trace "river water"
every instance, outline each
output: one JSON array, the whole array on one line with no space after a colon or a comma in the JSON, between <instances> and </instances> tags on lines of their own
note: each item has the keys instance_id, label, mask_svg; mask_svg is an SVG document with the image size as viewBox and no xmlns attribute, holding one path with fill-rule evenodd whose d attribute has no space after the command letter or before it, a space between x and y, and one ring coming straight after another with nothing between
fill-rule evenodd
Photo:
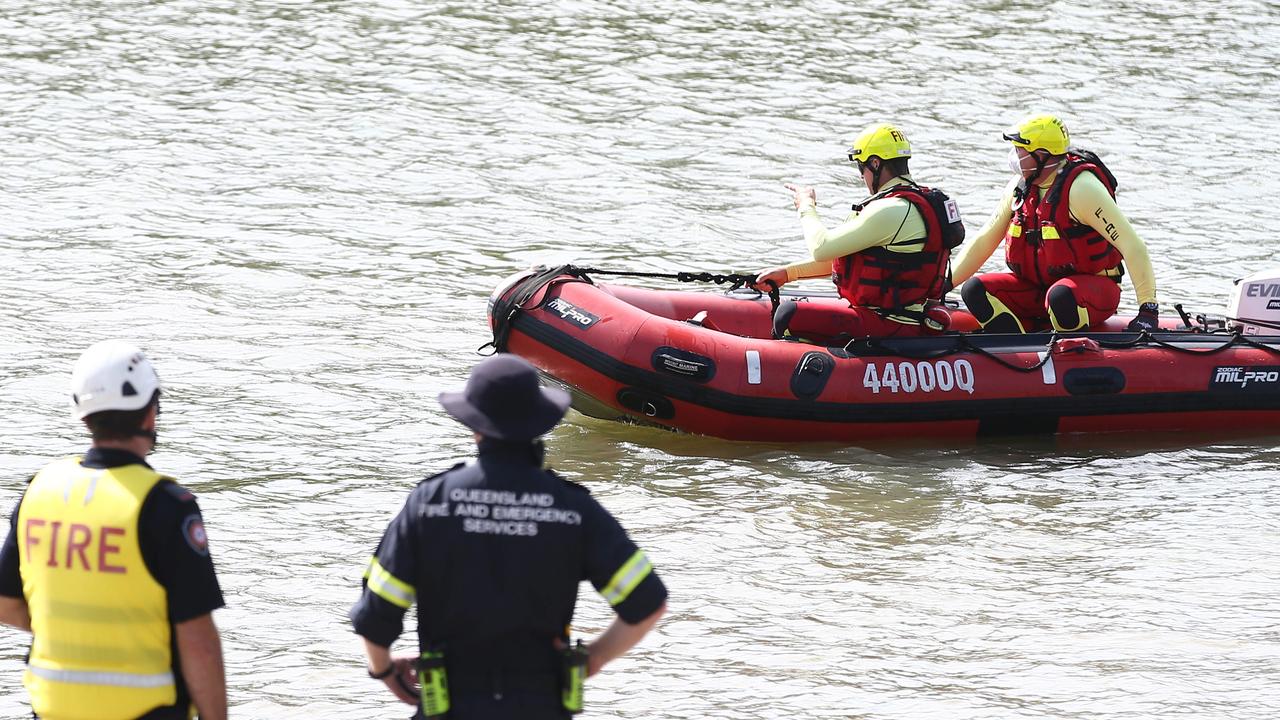
<instances>
[{"instance_id":1,"label":"river water","mask_svg":"<svg viewBox=\"0 0 1280 720\"><path fill-rule=\"evenodd\" d=\"M470 435L441 411L435 393L461 385L486 334L485 297L499 279L532 263L574 260L614 268L748 270L797 259L803 249L783 181L816 184L822 214L834 223L860 195L842 151L858 128L881 119L900 123L915 144L914 177L956 195L972 232L994 207L1007 176L1001 130L1031 108L1060 111L1078 143L1101 153L1121 180L1120 203L1152 250L1162 303L1221 312L1234 278L1277 264L1280 5L1237 1L1000 2L522 1L493 3L182 0L91 2L8 0L0 17L0 145L4 159L0 302L9 329L0 341L4 513L39 465L85 445L67 410L66 377L78 351L100 338L130 337L148 349L167 386L161 445L152 460L199 493L228 605L215 616L224 633L233 716L252 718L373 718L405 715L363 672L360 651L345 622L366 556L416 480L469 454ZM671 589L670 615L647 641L588 685L590 716L606 718L1274 718L1280 716L1280 445L1269 439L1145 438L852 448L743 445L612 425L574 415L549 437L551 465L590 487L644 546ZM23 717L23 634L0 629L0 718ZM609 620L607 605L585 586L576 628L590 636Z\"/></svg>"}]
</instances>

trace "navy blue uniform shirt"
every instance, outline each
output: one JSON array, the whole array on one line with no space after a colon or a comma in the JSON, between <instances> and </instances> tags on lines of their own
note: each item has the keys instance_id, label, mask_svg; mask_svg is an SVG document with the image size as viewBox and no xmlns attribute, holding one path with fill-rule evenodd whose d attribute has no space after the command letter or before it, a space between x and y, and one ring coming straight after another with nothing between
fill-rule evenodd
<instances>
[{"instance_id":1,"label":"navy blue uniform shirt","mask_svg":"<svg viewBox=\"0 0 1280 720\"><path fill-rule=\"evenodd\" d=\"M565 636L572 619L580 581L589 580L625 622L639 622L660 608L668 592L646 558L618 523L583 487L542 469L542 444L508 443L485 438L479 445L477 460L425 480L412 491L403 509L390 523L369 564L361 597L349 614L357 633L380 646L388 646L401 634L404 613L417 603L419 644L443 646L451 687L465 687L474 680L481 688L496 672L511 682L523 677L551 677L560 663L552 642Z\"/></svg>"}]
</instances>

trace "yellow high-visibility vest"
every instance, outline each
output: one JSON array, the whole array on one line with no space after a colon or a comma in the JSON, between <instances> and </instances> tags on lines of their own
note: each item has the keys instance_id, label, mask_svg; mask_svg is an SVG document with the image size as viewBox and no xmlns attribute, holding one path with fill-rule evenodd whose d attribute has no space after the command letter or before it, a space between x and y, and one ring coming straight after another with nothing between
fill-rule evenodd
<instances>
[{"instance_id":1,"label":"yellow high-visibility vest","mask_svg":"<svg viewBox=\"0 0 1280 720\"><path fill-rule=\"evenodd\" d=\"M49 465L32 480L18 509L17 536L23 591L30 612L33 642L24 681L35 713L45 720L123 720L177 702L166 591L149 572L141 553L138 524L142 503L155 484L167 479L141 463L98 470L81 466L78 458L68 458Z\"/></svg>"}]
</instances>

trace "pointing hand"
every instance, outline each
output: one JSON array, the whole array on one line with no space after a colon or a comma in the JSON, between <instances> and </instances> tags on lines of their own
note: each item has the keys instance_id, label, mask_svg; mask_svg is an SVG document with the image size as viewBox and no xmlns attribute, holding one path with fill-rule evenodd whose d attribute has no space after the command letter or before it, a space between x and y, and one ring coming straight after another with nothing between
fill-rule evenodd
<instances>
[{"instance_id":1,"label":"pointing hand","mask_svg":"<svg viewBox=\"0 0 1280 720\"><path fill-rule=\"evenodd\" d=\"M791 184L784 184L784 186L793 193L793 202L796 209L800 210L806 207L812 207L816 206L816 192L813 187L805 186L799 186Z\"/></svg>"}]
</instances>

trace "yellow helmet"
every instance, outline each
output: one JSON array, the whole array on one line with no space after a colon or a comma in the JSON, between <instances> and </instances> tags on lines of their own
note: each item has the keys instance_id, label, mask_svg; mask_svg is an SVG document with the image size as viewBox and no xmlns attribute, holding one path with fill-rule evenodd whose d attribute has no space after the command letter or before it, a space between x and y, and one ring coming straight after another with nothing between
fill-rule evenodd
<instances>
[{"instance_id":1,"label":"yellow helmet","mask_svg":"<svg viewBox=\"0 0 1280 720\"><path fill-rule=\"evenodd\" d=\"M1066 153L1070 142L1068 130L1060 119L1052 114L1043 113L1029 116L1004 133L1002 138L1029 152L1043 149L1054 155L1062 155Z\"/></svg>"},{"instance_id":2,"label":"yellow helmet","mask_svg":"<svg viewBox=\"0 0 1280 720\"><path fill-rule=\"evenodd\" d=\"M894 125L883 123L868 127L854 140L848 151L849 161L865 163L872 157L878 157L883 160L891 160L899 158L907 158L911 156L910 144L905 135Z\"/></svg>"}]
</instances>

